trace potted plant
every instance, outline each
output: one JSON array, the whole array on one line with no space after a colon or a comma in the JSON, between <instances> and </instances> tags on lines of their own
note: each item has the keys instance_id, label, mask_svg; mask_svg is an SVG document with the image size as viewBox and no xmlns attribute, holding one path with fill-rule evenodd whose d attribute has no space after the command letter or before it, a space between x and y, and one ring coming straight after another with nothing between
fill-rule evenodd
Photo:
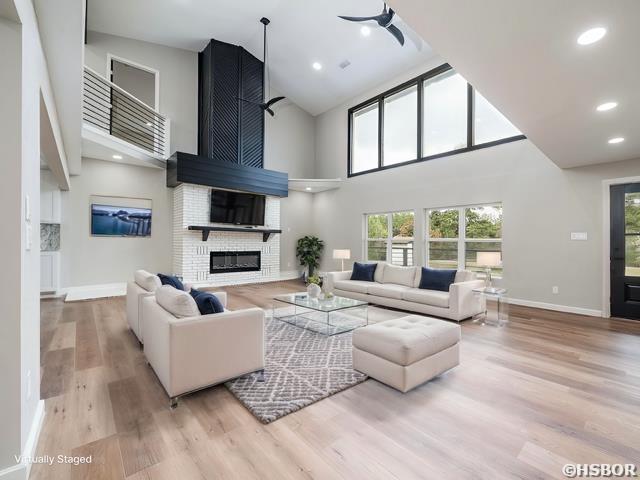
<instances>
[{"instance_id":1,"label":"potted plant","mask_svg":"<svg viewBox=\"0 0 640 480\"><path fill-rule=\"evenodd\" d=\"M299 260L301 265L307 267L308 271L308 277L313 277L314 269L318 267L321 254L324 247L323 241L314 236L306 236L299 239L297 243L296 252L296 256Z\"/></svg>"},{"instance_id":2,"label":"potted plant","mask_svg":"<svg viewBox=\"0 0 640 480\"><path fill-rule=\"evenodd\" d=\"M319 276L313 275L308 278L307 292L310 298L319 298L321 291L321 280Z\"/></svg>"}]
</instances>

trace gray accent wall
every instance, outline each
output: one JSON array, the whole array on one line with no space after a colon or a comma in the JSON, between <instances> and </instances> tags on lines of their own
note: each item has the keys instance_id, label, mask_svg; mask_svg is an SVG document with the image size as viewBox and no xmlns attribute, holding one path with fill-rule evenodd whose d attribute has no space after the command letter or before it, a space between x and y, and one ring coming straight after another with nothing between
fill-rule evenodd
<instances>
[{"instance_id":1,"label":"gray accent wall","mask_svg":"<svg viewBox=\"0 0 640 480\"><path fill-rule=\"evenodd\" d=\"M326 251L321 267L324 271L338 268L330 253L333 248L351 248L353 260L361 260L364 253L364 214L402 210L414 210L416 214L416 264L421 265L424 257L425 209L430 208L502 202L504 216L503 231L504 285L513 299L589 309L596 313L602 309L602 180L640 175L640 160L565 170L559 168L527 139L511 143L347 179L339 190L316 194L313 203L314 232L326 241ZM442 62L436 61L420 69L406 74L316 118L316 173L319 178L345 177L347 172L347 109ZM588 241L570 241L571 231L588 232ZM552 294L552 286L559 286L559 294Z\"/></svg>"}]
</instances>

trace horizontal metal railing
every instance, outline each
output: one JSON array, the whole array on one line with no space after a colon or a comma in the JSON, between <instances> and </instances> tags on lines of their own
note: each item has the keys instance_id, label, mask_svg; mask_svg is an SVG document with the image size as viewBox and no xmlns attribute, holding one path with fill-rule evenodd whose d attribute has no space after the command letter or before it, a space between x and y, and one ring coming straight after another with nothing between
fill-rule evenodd
<instances>
[{"instance_id":1,"label":"horizontal metal railing","mask_svg":"<svg viewBox=\"0 0 640 480\"><path fill-rule=\"evenodd\" d=\"M90 68L84 66L83 121L92 126L104 132L127 142L147 152L156 157L166 158L170 155L169 148L169 119L162 115L120 87L111 82Z\"/></svg>"}]
</instances>

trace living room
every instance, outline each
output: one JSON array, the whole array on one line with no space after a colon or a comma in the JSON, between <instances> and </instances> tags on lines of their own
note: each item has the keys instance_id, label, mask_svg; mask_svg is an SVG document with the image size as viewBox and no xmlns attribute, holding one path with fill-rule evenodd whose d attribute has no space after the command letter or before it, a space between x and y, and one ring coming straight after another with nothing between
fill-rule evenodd
<instances>
[{"instance_id":1,"label":"living room","mask_svg":"<svg viewBox=\"0 0 640 480\"><path fill-rule=\"evenodd\" d=\"M0 441L0 478L558 478L601 475L634 478L639 464L637 394L640 299L640 141L633 134L640 107L636 90L640 66L631 46L639 40L633 20L640 12L635 1L466 2L464 6L437 0L295 2L291 0L198 2L1 0L0 15L4 70L0 77L0 138L9 153L4 204L14 227L2 232L7 273L19 287L3 291L2 359L4 440Z\"/></svg>"}]
</instances>

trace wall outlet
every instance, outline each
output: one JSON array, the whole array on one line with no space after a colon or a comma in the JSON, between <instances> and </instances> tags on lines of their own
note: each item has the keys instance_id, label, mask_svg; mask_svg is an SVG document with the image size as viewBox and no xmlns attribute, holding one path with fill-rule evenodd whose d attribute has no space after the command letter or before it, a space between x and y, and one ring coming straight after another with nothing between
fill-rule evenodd
<instances>
[{"instance_id":1,"label":"wall outlet","mask_svg":"<svg viewBox=\"0 0 640 480\"><path fill-rule=\"evenodd\" d=\"M30 400L32 392L31 391L31 370L28 370L26 377L26 394L27 400Z\"/></svg>"},{"instance_id":2,"label":"wall outlet","mask_svg":"<svg viewBox=\"0 0 640 480\"><path fill-rule=\"evenodd\" d=\"M559 287L557 286L553 286L552 289L552 293L554 294L558 294L559 292Z\"/></svg>"},{"instance_id":3,"label":"wall outlet","mask_svg":"<svg viewBox=\"0 0 640 480\"><path fill-rule=\"evenodd\" d=\"M570 238L574 241L586 241L588 240L588 236L587 232L571 232Z\"/></svg>"}]
</instances>

